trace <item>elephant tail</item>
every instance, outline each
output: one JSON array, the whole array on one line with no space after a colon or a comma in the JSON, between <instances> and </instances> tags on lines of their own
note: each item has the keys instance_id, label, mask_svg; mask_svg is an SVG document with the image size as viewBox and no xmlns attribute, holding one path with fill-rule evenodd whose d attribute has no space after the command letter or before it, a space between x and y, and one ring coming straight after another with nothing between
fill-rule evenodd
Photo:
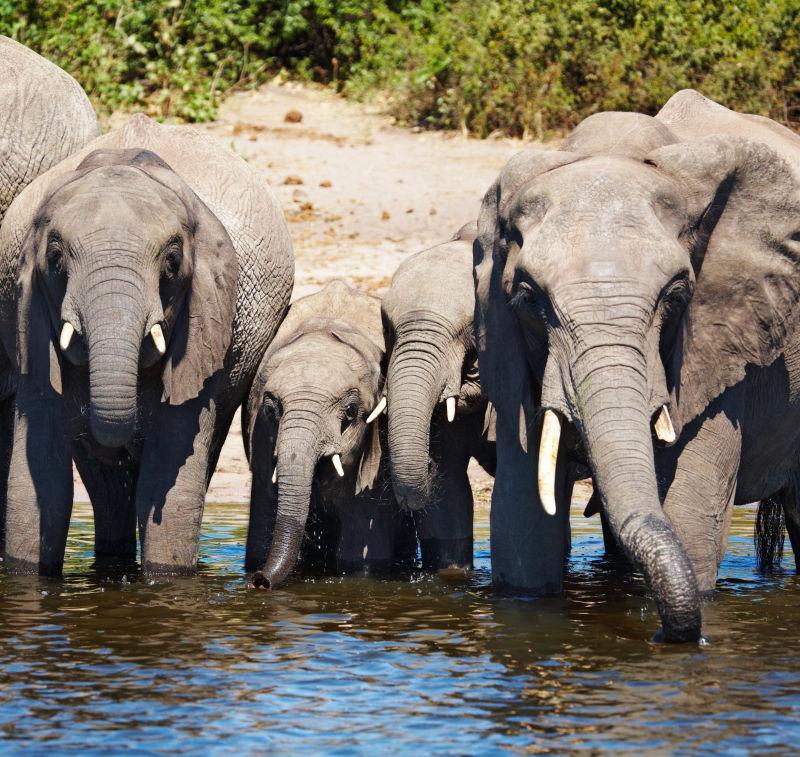
<instances>
[{"instance_id":1,"label":"elephant tail","mask_svg":"<svg viewBox=\"0 0 800 757\"><path fill-rule=\"evenodd\" d=\"M760 501L757 512L754 535L754 540L758 569L762 572L770 572L779 565L783 554L785 526L785 521L782 503L773 496Z\"/></svg>"}]
</instances>

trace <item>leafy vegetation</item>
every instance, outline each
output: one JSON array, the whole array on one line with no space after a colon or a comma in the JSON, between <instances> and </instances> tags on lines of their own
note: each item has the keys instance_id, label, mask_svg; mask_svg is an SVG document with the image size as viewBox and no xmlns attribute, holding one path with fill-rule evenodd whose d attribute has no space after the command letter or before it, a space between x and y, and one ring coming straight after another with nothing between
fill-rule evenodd
<instances>
[{"instance_id":1,"label":"leafy vegetation","mask_svg":"<svg viewBox=\"0 0 800 757\"><path fill-rule=\"evenodd\" d=\"M608 108L653 112L676 90L689 85L737 109L766 114L782 121L800 121L800 0L507 0L251 0L0 0L0 31L19 40L61 65L82 83L100 111L136 106L157 115L200 121L213 118L218 100L234 88L256 85L282 69L297 77L328 83L355 97L385 92L391 109L400 119L433 127L463 128L485 136L498 129L509 134L538 136L570 127L590 113Z\"/></svg>"}]
</instances>

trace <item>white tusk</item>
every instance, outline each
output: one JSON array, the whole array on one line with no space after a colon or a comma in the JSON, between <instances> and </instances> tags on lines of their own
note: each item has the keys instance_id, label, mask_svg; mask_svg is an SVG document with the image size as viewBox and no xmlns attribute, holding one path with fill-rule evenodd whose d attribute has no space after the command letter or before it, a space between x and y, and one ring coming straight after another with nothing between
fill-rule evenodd
<instances>
[{"instance_id":1,"label":"white tusk","mask_svg":"<svg viewBox=\"0 0 800 757\"><path fill-rule=\"evenodd\" d=\"M655 424L655 431L659 440L669 444L673 443L676 439L675 431L666 405L663 405L658 414Z\"/></svg>"},{"instance_id":2,"label":"white tusk","mask_svg":"<svg viewBox=\"0 0 800 757\"><path fill-rule=\"evenodd\" d=\"M272 482L274 485L277 481L277 468L275 467L273 471L272 478Z\"/></svg>"},{"instance_id":3,"label":"white tusk","mask_svg":"<svg viewBox=\"0 0 800 757\"><path fill-rule=\"evenodd\" d=\"M456 412L456 397L452 396L447 398L446 403L446 408L447 418L448 422L453 422L455 418Z\"/></svg>"},{"instance_id":4,"label":"white tusk","mask_svg":"<svg viewBox=\"0 0 800 757\"><path fill-rule=\"evenodd\" d=\"M154 344L160 355L164 355L166 351L166 344L161 325L157 323L151 328L150 334L154 343Z\"/></svg>"},{"instance_id":5,"label":"white tusk","mask_svg":"<svg viewBox=\"0 0 800 757\"><path fill-rule=\"evenodd\" d=\"M62 351L66 351L68 348L75 330L73 326L70 322L66 321L63 325L59 340L59 344Z\"/></svg>"},{"instance_id":6,"label":"white tusk","mask_svg":"<svg viewBox=\"0 0 800 757\"><path fill-rule=\"evenodd\" d=\"M331 459L334 467L339 476L342 477L344 476L344 470L342 465L341 458L339 454L334 454Z\"/></svg>"},{"instance_id":7,"label":"white tusk","mask_svg":"<svg viewBox=\"0 0 800 757\"><path fill-rule=\"evenodd\" d=\"M366 419L366 423L369 424L373 422L385 409L387 405L387 400L384 395L379 402L372 411Z\"/></svg>"},{"instance_id":8,"label":"white tusk","mask_svg":"<svg viewBox=\"0 0 800 757\"><path fill-rule=\"evenodd\" d=\"M560 439L561 423L559 416L553 410L547 410L544 416L538 462L538 485L541 502L544 509L551 516L556 514L555 485L555 476Z\"/></svg>"}]
</instances>

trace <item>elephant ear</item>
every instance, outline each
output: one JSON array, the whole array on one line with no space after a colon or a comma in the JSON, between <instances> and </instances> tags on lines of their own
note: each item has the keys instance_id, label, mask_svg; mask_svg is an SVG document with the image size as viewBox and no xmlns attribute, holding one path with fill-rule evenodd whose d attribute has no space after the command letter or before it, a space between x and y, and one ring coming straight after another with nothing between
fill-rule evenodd
<instances>
[{"instance_id":1,"label":"elephant ear","mask_svg":"<svg viewBox=\"0 0 800 757\"><path fill-rule=\"evenodd\" d=\"M330 331L333 337L355 350L372 374L371 378L382 384L383 373L382 368L384 353L381 347L359 330L349 328L346 324L339 322L333 322ZM382 454L381 434L382 415L368 427L364 450L361 457L355 487L356 496L364 491L373 489L379 472Z\"/></svg>"},{"instance_id":2,"label":"elephant ear","mask_svg":"<svg viewBox=\"0 0 800 757\"><path fill-rule=\"evenodd\" d=\"M575 161L579 158L571 153L533 149L518 154L511 159L484 197L478 220L477 236L473 244L473 261L476 296L474 325L482 389L495 407L499 420L506 424L518 424L519 441L523 451L528 449L527 435L535 410L523 334L509 306L505 272L511 267L516 244L510 237L510 218L515 200L524 187L541 174Z\"/></svg>"},{"instance_id":3,"label":"elephant ear","mask_svg":"<svg viewBox=\"0 0 800 757\"><path fill-rule=\"evenodd\" d=\"M49 304L45 289L39 280L36 265L36 255L42 236L42 224L35 222L29 229L23 243L17 287L17 344L16 357L20 375L27 376L38 390L46 395L62 393L61 358L56 348L57 335L53 324L58 322L58 312Z\"/></svg>"},{"instance_id":4,"label":"elephant ear","mask_svg":"<svg viewBox=\"0 0 800 757\"><path fill-rule=\"evenodd\" d=\"M798 336L800 306L800 183L788 164L771 148L759 142L735 137L716 136L661 148L650 155L647 162L673 178L688 199L690 223L684 237L689 248L696 279L694 293L681 323L673 353L668 362L668 377L682 424L699 414L718 395L744 378L747 366L767 366L780 356L787 344Z\"/></svg>"},{"instance_id":5,"label":"elephant ear","mask_svg":"<svg viewBox=\"0 0 800 757\"><path fill-rule=\"evenodd\" d=\"M201 392L206 381L223 366L225 356L232 339L238 279L238 263L235 248L224 225L187 184L156 155L148 151L130 151L134 154L131 162L156 180L173 190L182 200L187 210L192 243L193 268L192 281L185 303L173 326L169 349L162 377L165 400L175 406L194 398Z\"/></svg>"},{"instance_id":6,"label":"elephant ear","mask_svg":"<svg viewBox=\"0 0 800 757\"><path fill-rule=\"evenodd\" d=\"M368 427L366 444L359 465L355 488L356 496L364 491L374 489L379 472L382 456L382 435L384 431L384 416L380 416Z\"/></svg>"}]
</instances>

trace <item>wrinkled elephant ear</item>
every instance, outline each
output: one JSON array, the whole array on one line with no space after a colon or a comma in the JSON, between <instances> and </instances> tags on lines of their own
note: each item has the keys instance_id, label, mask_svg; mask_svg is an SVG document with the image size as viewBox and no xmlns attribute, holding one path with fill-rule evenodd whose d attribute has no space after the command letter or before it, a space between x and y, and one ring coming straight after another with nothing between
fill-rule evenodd
<instances>
[{"instance_id":1,"label":"wrinkled elephant ear","mask_svg":"<svg viewBox=\"0 0 800 757\"><path fill-rule=\"evenodd\" d=\"M140 168L153 178L173 190L183 202L188 212L193 246L193 268L192 283L185 304L174 325L168 354L163 374L164 397L170 404L179 405L197 396L201 391L206 380L223 367L224 358L231 341L238 279L238 264L234 246L223 224L185 182L151 151L133 151L130 164Z\"/></svg>"},{"instance_id":2,"label":"wrinkled elephant ear","mask_svg":"<svg viewBox=\"0 0 800 757\"><path fill-rule=\"evenodd\" d=\"M382 455L382 447L381 436L385 431L385 416L381 415L368 427L366 444L360 461L355 489L357 495L366 490L373 490L378 476Z\"/></svg>"},{"instance_id":3,"label":"wrinkled elephant ear","mask_svg":"<svg viewBox=\"0 0 800 757\"><path fill-rule=\"evenodd\" d=\"M53 319L56 313L51 315L44 291L37 279L36 254L42 235L35 225L31 225L24 241L17 287L17 347L16 356L20 374L29 377L40 392L46 394L54 392L60 395L62 391L60 356L56 348L57 337Z\"/></svg>"},{"instance_id":4,"label":"wrinkled elephant ear","mask_svg":"<svg viewBox=\"0 0 800 757\"><path fill-rule=\"evenodd\" d=\"M330 332L335 339L349 346L356 351L367 368L372 374L372 380L382 384L384 351L374 341L359 330L350 328L345 324L333 321L331 325ZM354 493L359 494L374 487L379 472L382 454L381 433L383 432L384 416L380 416L367 428L367 436L358 471Z\"/></svg>"},{"instance_id":5,"label":"wrinkled elephant ear","mask_svg":"<svg viewBox=\"0 0 800 757\"><path fill-rule=\"evenodd\" d=\"M575 161L578 157L567 152L532 149L515 155L507 164L484 198L478 220L477 236L473 244L473 259L476 299L474 325L482 388L506 424L519 423L519 444L527 452L527 430L531 425L534 409L530 373L525 356L525 344L521 330L508 304L507 272L512 272L514 255L519 249L509 235L510 215L515 199L523 188L538 175Z\"/></svg>"},{"instance_id":6,"label":"wrinkled elephant ear","mask_svg":"<svg viewBox=\"0 0 800 757\"><path fill-rule=\"evenodd\" d=\"M695 289L679 330L678 339L667 369L682 424L692 418L721 393L744 378L747 365L766 366L773 362L797 334L800 320L800 185L791 167L773 149L759 142L735 137L717 136L665 147L653 152L646 161L674 179L688 198L690 225L684 239L689 247L696 280Z\"/></svg>"}]
</instances>

